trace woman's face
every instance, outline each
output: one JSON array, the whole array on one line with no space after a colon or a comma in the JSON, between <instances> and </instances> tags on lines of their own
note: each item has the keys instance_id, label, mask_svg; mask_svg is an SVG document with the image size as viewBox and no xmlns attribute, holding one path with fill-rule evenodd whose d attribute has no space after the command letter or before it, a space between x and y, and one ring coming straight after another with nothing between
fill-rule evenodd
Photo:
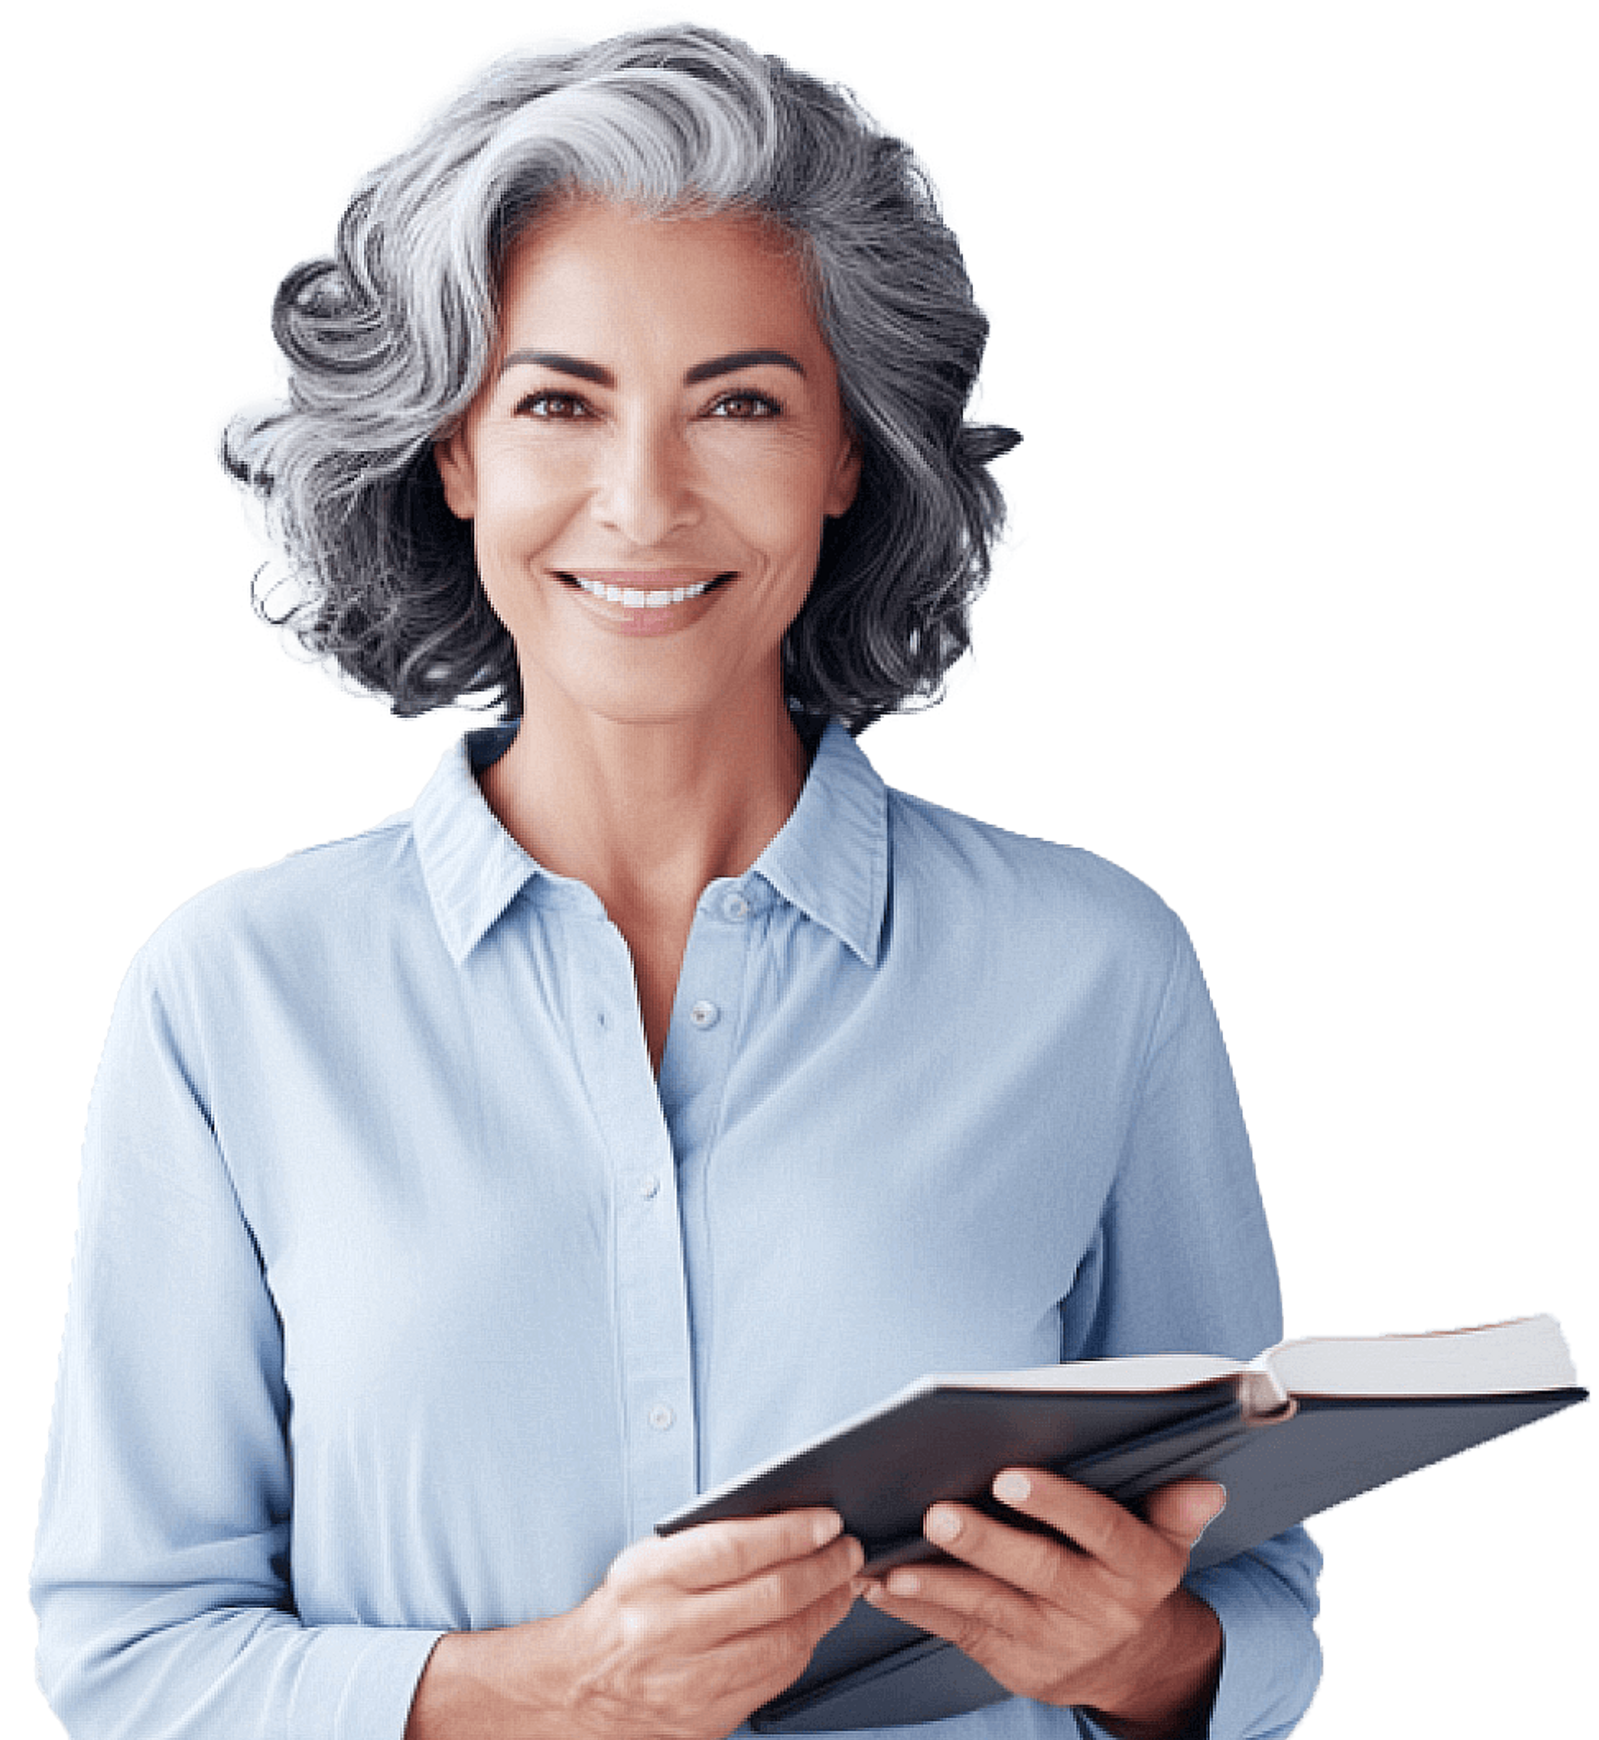
<instances>
[{"instance_id":1,"label":"woman's face","mask_svg":"<svg viewBox=\"0 0 1599 1740\"><path fill-rule=\"evenodd\" d=\"M628 206L582 198L545 217L512 249L502 284L502 340L490 376L459 431L436 450L450 508L472 522L478 566L490 602L516 643L528 710L574 708L622 722L651 723L717 713L749 703L783 709L779 647L814 578L824 520L851 505L860 467L842 415L835 365L810 308L797 264L757 218L741 215L649 217Z\"/></svg>"}]
</instances>

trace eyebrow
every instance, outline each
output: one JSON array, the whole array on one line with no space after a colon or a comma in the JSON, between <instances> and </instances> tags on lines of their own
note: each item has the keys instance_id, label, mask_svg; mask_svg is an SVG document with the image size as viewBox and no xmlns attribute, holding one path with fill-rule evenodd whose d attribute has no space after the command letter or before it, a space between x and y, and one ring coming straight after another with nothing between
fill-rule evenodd
<instances>
[{"instance_id":1,"label":"eyebrow","mask_svg":"<svg viewBox=\"0 0 1599 1740\"><path fill-rule=\"evenodd\" d=\"M684 385L695 385L724 374L764 364L786 367L804 378L805 372L801 364L787 353L773 349L756 349L732 353L694 365L684 375ZM501 375L517 364L534 364L612 389L616 385L613 373L602 365L560 353L528 349L520 349L508 355L499 367Z\"/></svg>"},{"instance_id":2,"label":"eyebrow","mask_svg":"<svg viewBox=\"0 0 1599 1740\"><path fill-rule=\"evenodd\" d=\"M787 353L773 349L756 349L737 352L698 364L687 371L684 378L685 385L694 385L720 375L759 365L770 364L786 367L804 378L806 373L800 363Z\"/></svg>"}]
</instances>

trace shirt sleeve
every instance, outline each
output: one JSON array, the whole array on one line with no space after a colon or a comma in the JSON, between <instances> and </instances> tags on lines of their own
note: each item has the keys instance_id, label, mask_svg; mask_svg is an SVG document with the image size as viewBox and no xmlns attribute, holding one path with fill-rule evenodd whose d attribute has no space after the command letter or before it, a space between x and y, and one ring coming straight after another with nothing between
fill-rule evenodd
<instances>
[{"instance_id":1,"label":"shirt sleeve","mask_svg":"<svg viewBox=\"0 0 1599 1740\"><path fill-rule=\"evenodd\" d=\"M74 1740L217 1740L401 1740L417 1679L440 1632L355 1625L304 1626L295 1613L290 1575L291 1466L281 1326L191 1065L184 1057L146 955L123 984L92 1098L81 1181L79 1233L34 1563L33 1598L39 1621L38 1675L47 1698Z\"/></svg>"},{"instance_id":2,"label":"shirt sleeve","mask_svg":"<svg viewBox=\"0 0 1599 1740\"><path fill-rule=\"evenodd\" d=\"M1096 1241L1063 1308L1064 1359L1186 1350L1250 1359L1282 1337L1281 1312L1276 1266L1232 1072L1208 992L1187 935L1173 916L1173 961L1150 1043L1121 1161ZM1190 1575L1185 1584L1216 1611L1224 1631L1222 1676L1207 1731L1210 1740L1273 1740L1290 1732L1309 1705L1319 1679L1321 1655L1313 1627L1321 1556L1305 1530L1297 1527L1230 1561ZM1083 1717L1090 1734L1104 1731Z\"/></svg>"}]
</instances>

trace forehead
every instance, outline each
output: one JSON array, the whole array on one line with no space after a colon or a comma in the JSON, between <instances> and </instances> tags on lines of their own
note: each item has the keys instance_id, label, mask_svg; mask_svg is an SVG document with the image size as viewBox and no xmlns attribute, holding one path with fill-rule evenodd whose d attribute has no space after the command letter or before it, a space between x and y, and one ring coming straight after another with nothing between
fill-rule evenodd
<instances>
[{"instance_id":1,"label":"forehead","mask_svg":"<svg viewBox=\"0 0 1599 1740\"><path fill-rule=\"evenodd\" d=\"M593 196L573 195L546 210L512 246L501 274L501 301L506 340L519 336L519 328L552 320L602 329L626 316L647 323L663 334L688 340L696 330L726 334L732 329L783 329L787 337L821 345L799 243L772 220L754 211L681 208L663 213Z\"/></svg>"}]
</instances>

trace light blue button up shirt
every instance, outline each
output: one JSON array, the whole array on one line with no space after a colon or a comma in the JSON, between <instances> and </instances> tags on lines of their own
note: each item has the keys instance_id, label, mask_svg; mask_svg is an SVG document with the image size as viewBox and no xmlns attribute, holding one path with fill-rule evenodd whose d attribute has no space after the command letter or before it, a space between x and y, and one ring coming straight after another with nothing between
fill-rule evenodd
<instances>
[{"instance_id":1,"label":"light blue button up shirt","mask_svg":"<svg viewBox=\"0 0 1599 1740\"><path fill-rule=\"evenodd\" d=\"M1273 1256L1229 1067L1198 967L1180 923L1144 885L1092 855L1011 835L887 789L838 725L826 732L794 815L746 875L711 883L696 907L658 1084L650 1069L627 946L588 887L540 869L498 824L474 780L511 732L475 732L447 758L413 810L366 833L229 880L183 907L142 950L120 994L90 1112L76 1265L36 1559L41 1683L72 1734L102 1740L401 1740L415 1683L438 1634L562 1613L589 1595L620 1548L696 1494L927 1373L1183 1348L1250 1357L1281 1332ZM1315 1688L1315 1547L1300 1530L1191 1580L1224 1623L1224 1672L1210 1732L1220 1740L1286 1733ZM1097 1731L1087 1717L1014 1699L948 1722L949 1740L1041 1740Z\"/></svg>"}]
</instances>

